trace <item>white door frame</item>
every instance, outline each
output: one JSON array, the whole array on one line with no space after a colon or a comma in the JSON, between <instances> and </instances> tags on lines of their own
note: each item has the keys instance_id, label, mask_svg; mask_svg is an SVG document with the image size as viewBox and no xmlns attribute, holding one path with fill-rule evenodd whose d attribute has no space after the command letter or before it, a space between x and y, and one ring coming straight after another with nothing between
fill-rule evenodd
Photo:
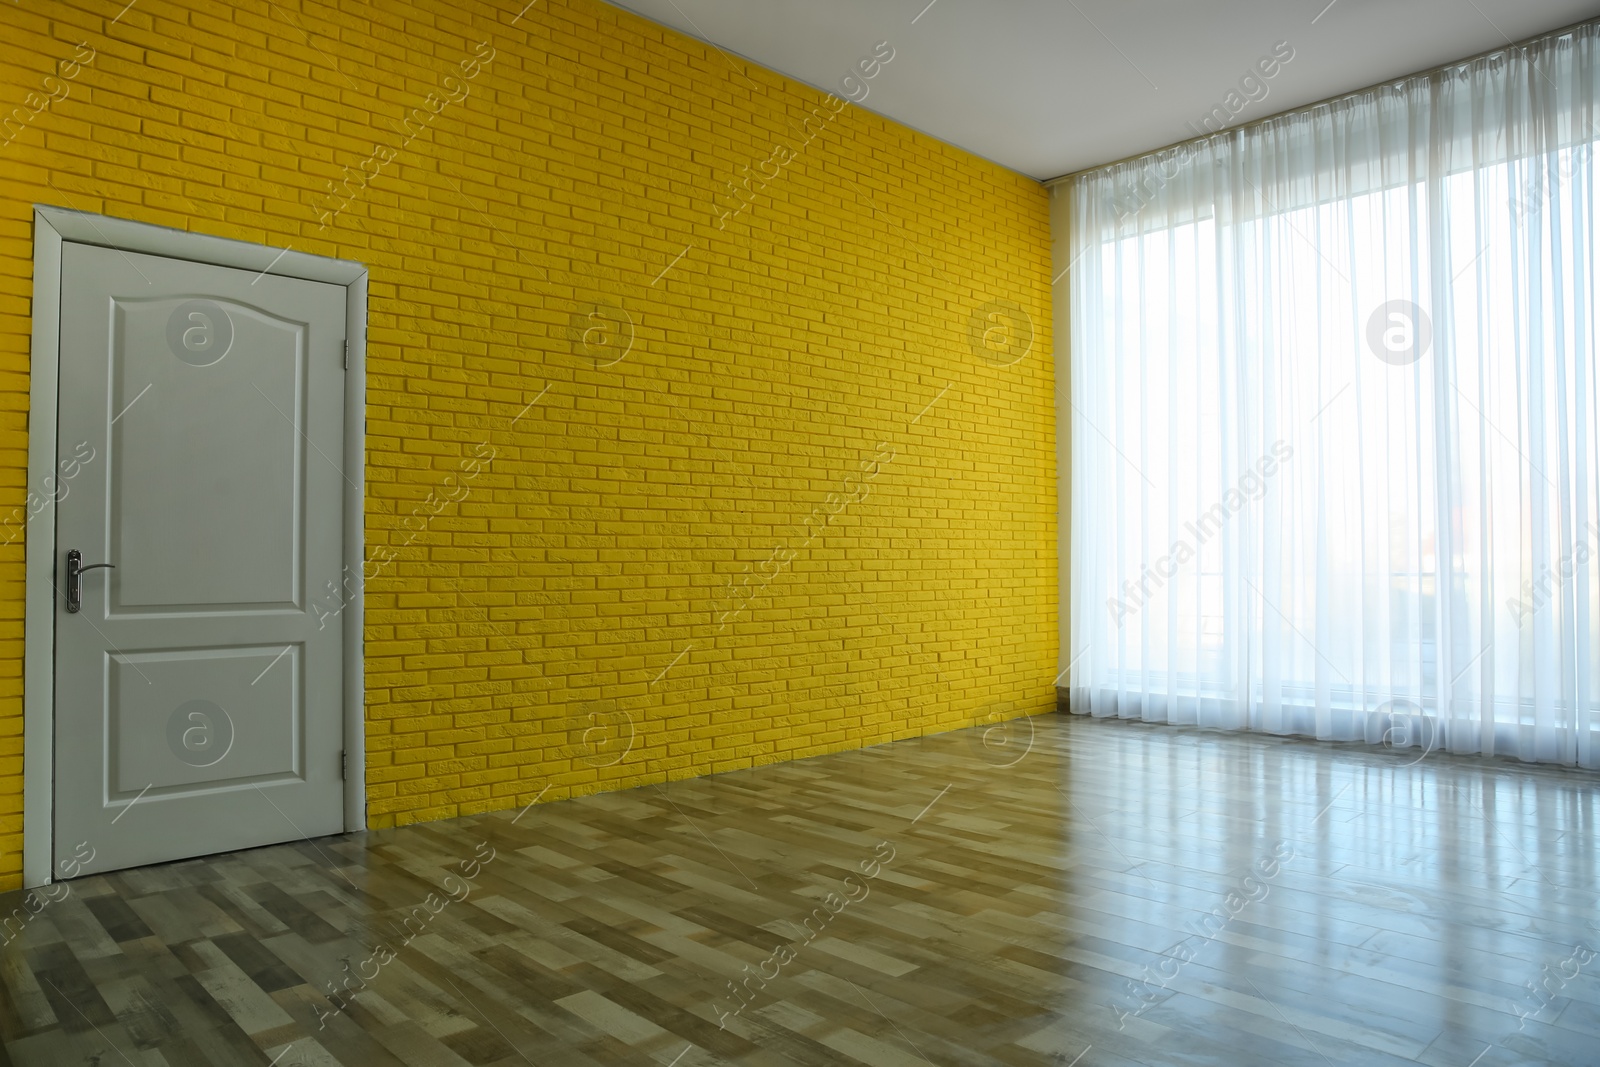
<instances>
[{"instance_id":1,"label":"white door frame","mask_svg":"<svg viewBox=\"0 0 1600 1067\"><path fill-rule=\"evenodd\" d=\"M29 488L45 497L45 482L57 474L62 242L78 243L339 285L346 288L346 333L348 348L344 418L343 560L353 573L364 574L365 348L368 273L362 264L36 204L34 208L33 322L28 426ZM23 885L34 888L52 882L54 687L56 597L53 582L56 560L54 506L41 510L38 523L25 521L26 576L24 694ZM347 771L344 790L345 832L365 830L363 610L362 582L343 609L343 732Z\"/></svg>"}]
</instances>

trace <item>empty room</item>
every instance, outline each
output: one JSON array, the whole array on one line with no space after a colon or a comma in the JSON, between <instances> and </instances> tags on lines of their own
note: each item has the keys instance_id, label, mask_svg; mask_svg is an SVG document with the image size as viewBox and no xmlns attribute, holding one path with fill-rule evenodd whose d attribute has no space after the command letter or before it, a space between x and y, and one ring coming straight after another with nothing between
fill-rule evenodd
<instances>
[{"instance_id":1,"label":"empty room","mask_svg":"<svg viewBox=\"0 0 1600 1067\"><path fill-rule=\"evenodd\" d=\"M1600 166L1600 0L342 0L8 0L0 26L0 1067L420 1067L797 1065L1083 1067L1600 1067Z\"/></svg>"}]
</instances>

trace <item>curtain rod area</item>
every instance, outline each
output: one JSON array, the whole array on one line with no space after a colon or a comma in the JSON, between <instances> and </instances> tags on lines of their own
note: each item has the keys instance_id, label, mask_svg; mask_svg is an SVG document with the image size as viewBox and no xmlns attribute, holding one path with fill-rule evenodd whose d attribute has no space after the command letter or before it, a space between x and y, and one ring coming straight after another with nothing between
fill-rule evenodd
<instances>
[{"instance_id":1,"label":"curtain rod area","mask_svg":"<svg viewBox=\"0 0 1600 1067\"><path fill-rule=\"evenodd\" d=\"M1499 46L1471 56L1447 62L1416 72L1384 79L1378 82L1311 103L1293 107L1214 132L1184 139L1154 149L1133 154L1045 180L1040 184L1052 189L1083 175L1107 169L1213 139L1232 135L1240 131L1282 119L1287 116L1309 112L1369 93L1387 86L1397 85L1418 78L1429 77L1575 33L1592 26L1600 26L1600 17L1595 17L1508 44Z\"/></svg>"}]
</instances>

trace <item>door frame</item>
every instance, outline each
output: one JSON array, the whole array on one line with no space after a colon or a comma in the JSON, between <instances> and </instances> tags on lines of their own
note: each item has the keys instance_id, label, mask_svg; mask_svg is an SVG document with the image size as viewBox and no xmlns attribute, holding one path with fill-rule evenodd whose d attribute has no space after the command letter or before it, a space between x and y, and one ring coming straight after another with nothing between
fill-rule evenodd
<instances>
[{"instance_id":1,"label":"door frame","mask_svg":"<svg viewBox=\"0 0 1600 1067\"><path fill-rule=\"evenodd\" d=\"M28 486L39 489L56 474L58 458L57 425L62 293L62 244L70 242L344 286L348 359L344 413L344 477L342 556L345 565L364 575L365 357L368 271L362 264L120 219L35 204L30 403L28 418ZM34 888L51 882L54 826L54 711L56 523L52 508L47 522L24 521L26 584L23 698L24 716L23 885ZM363 581L343 609L343 735L347 773L344 782L344 831L365 830Z\"/></svg>"}]
</instances>

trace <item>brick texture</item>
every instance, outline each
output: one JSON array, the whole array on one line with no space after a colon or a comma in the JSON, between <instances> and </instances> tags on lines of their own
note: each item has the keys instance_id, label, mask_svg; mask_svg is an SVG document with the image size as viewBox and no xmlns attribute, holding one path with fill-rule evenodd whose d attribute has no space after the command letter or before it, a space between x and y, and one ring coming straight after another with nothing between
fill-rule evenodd
<instances>
[{"instance_id":1,"label":"brick texture","mask_svg":"<svg viewBox=\"0 0 1600 1067\"><path fill-rule=\"evenodd\" d=\"M1052 709L1057 639L1056 504L1047 191L1035 183L822 93L591 0L500 4L411 0L382 3L28 0L0 11L0 515L25 506L33 203L45 203L363 262L371 269L367 486L367 779L371 824L380 827L781 761ZM0 887L19 884L21 839L23 550L20 537L0 548ZM866 40L839 73L875 56Z\"/></svg>"}]
</instances>

